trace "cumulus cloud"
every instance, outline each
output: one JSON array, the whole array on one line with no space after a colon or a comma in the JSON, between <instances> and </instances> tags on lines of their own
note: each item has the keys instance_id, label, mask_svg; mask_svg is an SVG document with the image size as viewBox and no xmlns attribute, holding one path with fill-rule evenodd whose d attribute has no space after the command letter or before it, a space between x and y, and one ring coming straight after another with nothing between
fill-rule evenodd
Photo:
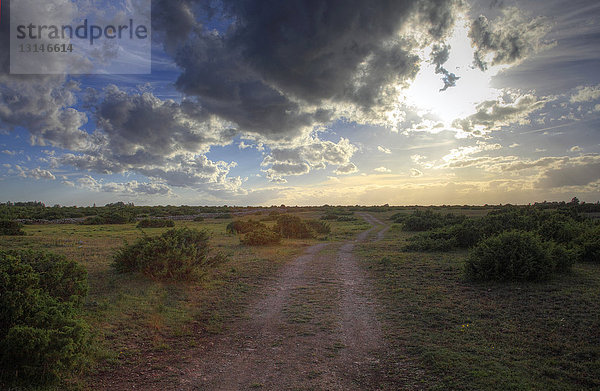
<instances>
[{"instance_id":1,"label":"cumulus cloud","mask_svg":"<svg viewBox=\"0 0 600 391\"><path fill-rule=\"evenodd\" d=\"M348 164L340 165L334 172L338 175L346 175L358 172L358 167L353 163L346 163Z\"/></svg>"},{"instance_id":2,"label":"cumulus cloud","mask_svg":"<svg viewBox=\"0 0 600 391\"><path fill-rule=\"evenodd\" d=\"M268 167L266 171L268 177L272 180L291 175L302 175L307 173L314 169L321 169L329 165L345 166L350 169L350 160L358 148L350 143L348 139L343 138L337 143L330 141L324 141L317 138L313 138L289 147L278 147L271 150L270 154L266 156L261 164L264 167Z\"/></svg>"},{"instance_id":3,"label":"cumulus cloud","mask_svg":"<svg viewBox=\"0 0 600 391\"><path fill-rule=\"evenodd\" d=\"M537 17L530 20L526 18L522 11L514 7L510 7L503 10L502 15L492 22L482 15L473 21L469 33L473 45L476 49L474 56L474 64L482 70L487 70L490 61L492 65L511 64L519 63L527 57L553 45L542 40L550 32L551 26L543 17Z\"/></svg>"},{"instance_id":4,"label":"cumulus cloud","mask_svg":"<svg viewBox=\"0 0 600 391\"><path fill-rule=\"evenodd\" d=\"M231 142L236 132L225 123L219 121L193 102L185 101L178 103L171 100L161 100L148 91L142 94L129 94L113 85L109 85L104 92L104 97L96 106L96 117L98 125L106 137L107 146L115 155L129 158L138 162L143 160L152 161L159 157L171 156L183 152L199 153L207 151L210 145L224 145Z\"/></svg>"},{"instance_id":5,"label":"cumulus cloud","mask_svg":"<svg viewBox=\"0 0 600 391\"><path fill-rule=\"evenodd\" d=\"M570 103L579 103L597 100L600 98L600 84L595 86L582 86L578 87L577 92L570 97Z\"/></svg>"},{"instance_id":6,"label":"cumulus cloud","mask_svg":"<svg viewBox=\"0 0 600 391\"><path fill-rule=\"evenodd\" d=\"M43 179L54 180L56 179L55 175L50 172L50 171L39 168L31 169L25 169L17 165L14 166L19 172L19 176L26 178L32 178L38 180Z\"/></svg>"},{"instance_id":7,"label":"cumulus cloud","mask_svg":"<svg viewBox=\"0 0 600 391\"><path fill-rule=\"evenodd\" d=\"M49 145L76 150L84 149L90 145L89 135L80 128L87 123L88 119L86 114L72 107L77 101L74 94L79 88L77 84L73 82L65 83L64 77L32 77L14 78L0 75L0 126L9 130L13 130L18 127L25 127L31 135L32 144L43 145Z\"/></svg>"},{"instance_id":8,"label":"cumulus cloud","mask_svg":"<svg viewBox=\"0 0 600 391\"><path fill-rule=\"evenodd\" d=\"M68 181L62 182L68 185L75 186L84 189L97 192L117 193L121 195L172 195L171 189L163 183L141 183L137 181L133 181L120 183L116 182L109 182L105 183L97 180L89 175L77 179L75 183Z\"/></svg>"},{"instance_id":9,"label":"cumulus cloud","mask_svg":"<svg viewBox=\"0 0 600 391\"><path fill-rule=\"evenodd\" d=\"M453 126L474 134L483 134L492 131L499 130L504 126L515 124L524 125L530 123L528 119L530 114L544 107L549 100L548 98L539 98L531 94L520 95L510 94L495 100L484 101L476 106L477 112L470 116L463 119L458 119L453 122Z\"/></svg>"}]
</instances>

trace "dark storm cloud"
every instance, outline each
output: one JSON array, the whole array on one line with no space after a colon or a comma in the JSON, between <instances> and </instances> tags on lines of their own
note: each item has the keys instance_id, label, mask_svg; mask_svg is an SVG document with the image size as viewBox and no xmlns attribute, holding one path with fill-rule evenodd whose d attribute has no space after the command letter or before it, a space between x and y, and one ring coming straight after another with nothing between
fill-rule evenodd
<instances>
[{"instance_id":1,"label":"dark storm cloud","mask_svg":"<svg viewBox=\"0 0 600 391\"><path fill-rule=\"evenodd\" d=\"M214 14L232 22L225 31L217 32L197 25L192 37L178 52L176 60L183 71L177 82L177 87L187 94L197 96L200 104L208 111L237 124L241 129L261 134L273 139L296 137L316 124L323 124L337 117L334 111L313 109L323 103L350 105L366 112L385 103L389 87L412 79L418 70L419 60L412 50L426 43L402 38L400 32L412 23L424 32L425 40L441 39L453 24L459 2L451 0L409 1L379 1L375 7L371 2L357 1L337 1L319 2L304 0L276 1L234 1L224 0L212 9Z\"/></svg>"},{"instance_id":2,"label":"dark storm cloud","mask_svg":"<svg viewBox=\"0 0 600 391\"><path fill-rule=\"evenodd\" d=\"M528 56L552 45L541 40L550 31L551 27L548 21L541 17L527 19L519 9L512 7L503 10L502 15L492 22L482 15L472 22L469 37L476 48L474 64L482 70L486 70L488 66L487 56L491 55L491 65L518 63Z\"/></svg>"},{"instance_id":3,"label":"dark storm cloud","mask_svg":"<svg viewBox=\"0 0 600 391\"><path fill-rule=\"evenodd\" d=\"M98 126L106 136L109 143L109 148L115 155L132 156L148 156L149 159L171 155L177 152L199 152L206 149L211 145L222 145L231 142L235 132L227 127L219 126L218 122L210 123L210 116L195 103L186 101L179 103L169 100L162 100L148 92L141 94L129 94L112 85L105 89L104 97L96 107L96 117Z\"/></svg>"}]
</instances>

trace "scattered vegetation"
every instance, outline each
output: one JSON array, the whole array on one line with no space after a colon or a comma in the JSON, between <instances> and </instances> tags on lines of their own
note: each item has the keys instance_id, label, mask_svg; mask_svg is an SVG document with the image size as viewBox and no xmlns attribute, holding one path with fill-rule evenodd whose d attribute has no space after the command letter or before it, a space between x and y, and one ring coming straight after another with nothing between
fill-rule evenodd
<instances>
[{"instance_id":1,"label":"scattered vegetation","mask_svg":"<svg viewBox=\"0 0 600 391\"><path fill-rule=\"evenodd\" d=\"M551 209L536 207L519 207L508 206L494 210L482 217L474 218L446 215L442 220L442 215L431 212L416 212L417 219L412 215L397 216L395 221L403 221L405 231L407 222L419 221L418 227L439 225L433 221L442 221L446 224L412 236L404 247L403 251L450 251L456 249L465 249L474 247L486 239L495 237L501 233L514 230L530 232L536 235L542 241L545 248L552 249L557 257L560 252L562 258L556 260L558 268L567 270L570 264L576 261L597 261L600 253L599 224L582 216L572 207L566 207L559 209Z\"/></svg>"},{"instance_id":2,"label":"scattered vegetation","mask_svg":"<svg viewBox=\"0 0 600 391\"><path fill-rule=\"evenodd\" d=\"M173 220L161 219L144 219L140 221L139 222L137 226L139 228L162 228L169 227L167 228L173 227L175 226L175 222Z\"/></svg>"},{"instance_id":3,"label":"scattered vegetation","mask_svg":"<svg viewBox=\"0 0 600 391\"><path fill-rule=\"evenodd\" d=\"M86 270L73 261L68 261L62 256L45 252L26 250L0 251L0 384L34 385L41 386L56 382L63 375L82 363L88 343L88 327L79 317L81 308L88 291Z\"/></svg>"},{"instance_id":4,"label":"scattered vegetation","mask_svg":"<svg viewBox=\"0 0 600 391\"><path fill-rule=\"evenodd\" d=\"M125 246L117 252L113 264L118 272L140 272L152 278L174 280L188 280L197 278L205 272L205 268L213 264L214 259L209 258L209 247L208 243L209 237L206 231L202 231L186 228L177 228L166 231L162 235L154 237L144 236L134 244Z\"/></svg>"},{"instance_id":5,"label":"scattered vegetation","mask_svg":"<svg viewBox=\"0 0 600 391\"><path fill-rule=\"evenodd\" d=\"M23 225L18 222L14 221L6 220L0 220L0 235L5 235L16 236L25 235L25 233L22 229Z\"/></svg>"}]
</instances>

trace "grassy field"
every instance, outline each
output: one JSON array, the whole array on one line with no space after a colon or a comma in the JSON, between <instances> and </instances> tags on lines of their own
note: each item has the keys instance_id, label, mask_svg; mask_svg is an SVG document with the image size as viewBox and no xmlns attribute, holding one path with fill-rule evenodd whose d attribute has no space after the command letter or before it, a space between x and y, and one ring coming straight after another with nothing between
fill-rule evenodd
<instances>
[{"instance_id":1,"label":"grassy field","mask_svg":"<svg viewBox=\"0 0 600 391\"><path fill-rule=\"evenodd\" d=\"M379 313L391 351L398 361L408 360L418 368L415 373L424 389L439 390L600 390L600 264L576 264L571 272L540 283L470 283L461 274L466 251L420 253L401 251L411 233L405 232L394 223L383 240L356 245L356 256L372 278L376 295L381 305ZM200 281L181 283L155 281L139 274L118 274L111 266L115 252L125 243L131 243L143 235L161 235L167 228L136 229L135 224L110 225L26 225L25 236L0 236L0 248L22 248L41 249L63 254L85 266L89 274L90 291L85 304L84 317L94 333L88 368L58 388L88 389L98 377L118 367L139 366L149 356L173 355L180 349L200 344L203 336L223 332L229 322L241 315L259 287L268 284L282 266L302 253L307 246L324 241L341 242L370 227L364 220L331 222L332 233L315 239L285 239L279 246L249 247L240 243L238 236L226 234L226 226L232 219L209 219L201 222L177 221L176 226L207 230L210 235L211 254L223 253L226 261L209 270ZM318 297L301 289L294 291L285 313L291 323L303 325L312 319L306 303L317 302L332 292L324 292ZM482 209L436 208L436 212L461 214L478 217L488 212ZM325 211L315 209L296 213L303 218L318 219ZM397 210L371 214L384 222ZM256 215L243 218L265 219L268 215ZM400 212L413 213L408 207Z\"/></svg>"},{"instance_id":2,"label":"grassy field","mask_svg":"<svg viewBox=\"0 0 600 391\"><path fill-rule=\"evenodd\" d=\"M240 315L255 289L275 274L281 266L300 254L309 245L325 240L337 240L350 237L367 227L362 220L351 222L333 222L331 235L315 239L285 239L280 246L250 247L240 244L238 236L226 234L226 226L232 219L207 219L201 222L177 221L176 227L187 227L206 230L210 233L211 252L225 254L227 261L208 271L199 282L171 283L151 280L141 274L117 274L111 265L115 251L126 243L132 243L143 234L134 224L112 225L25 225L26 236L0 236L0 248L45 250L61 254L79 262L88 270L90 291L85 304L84 317L91 327L94 342L88 370L73 377L70 384L74 388L86 388L90 378L117 366L134 365L149 354L158 354L184 346L193 346L198 343L198 337L207 333L219 333L232 318ZM148 236L160 235L168 228L149 228L143 230ZM298 213L303 218L318 218L320 214L313 212ZM243 217L258 219L266 216Z\"/></svg>"},{"instance_id":3,"label":"grassy field","mask_svg":"<svg viewBox=\"0 0 600 391\"><path fill-rule=\"evenodd\" d=\"M410 356L426 373L421 380L425 388L444 390L566 390L600 389L600 264L577 264L571 273L542 283L495 283L477 284L466 282L462 275L462 265L467 252L435 253L402 252L401 247L411 233L403 232L396 226L389 230L384 241L362 245L359 254L375 281L377 295L383 306L380 315L386 326L386 333L398 356Z\"/></svg>"}]
</instances>

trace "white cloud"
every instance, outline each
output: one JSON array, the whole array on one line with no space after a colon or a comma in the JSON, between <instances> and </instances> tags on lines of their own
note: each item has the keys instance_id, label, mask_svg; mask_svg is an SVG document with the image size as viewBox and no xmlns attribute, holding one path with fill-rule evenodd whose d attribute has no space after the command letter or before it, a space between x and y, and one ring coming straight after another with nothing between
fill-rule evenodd
<instances>
[{"instance_id":1,"label":"white cloud","mask_svg":"<svg viewBox=\"0 0 600 391\"><path fill-rule=\"evenodd\" d=\"M386 154L390 154L392 153L390 149L388 148L386 148L382 146L378 146L377 149L381 152L385 153Z\"/></svg>"},{"instance_id":2,"label":"white cloud","mask_svg":"<svg viewBox=\"0 0 600 391\"><path fill-rule=\"evenodd\" d=\"M412 168L411 170L410 168L410 176L414 178L423 176L423 173L417 169Z\"/></svg>"},{"instance_id":3,"label":"white cloud","mask_svg":"<svg viewBox=\"0 0 600 391\"><path fill-rule=\"evenodd\" d=\"M16 164L16 167L18 171L20 176L26 178L32 178L38 180L42 179L55 180L56 178L50 171L39 168L31 169L24 169Z\"/></svg>"},{"instance_id":4,"label":"white cloud","mask_svg":"<svg viewBox=\"0 0 600 391\"><path fill-rule=\"evenodd\" d=\"M353 163L346 163L348 164L340 165L334 172L338 175L347 175L358 172L358 170L357 166Z\"/></svg>"},{"instance_id":5,"label":"white cloud","mask_svg":"<svg viewBox=\"0 0 600 391\"><path fill-rule=\"evenodd\" d=\"M582 86L578 87L577 92L570 97L570 103L579 103L591 101L596 100L600 97L600 84L595 86Z\"/></svg>"},{"instance_id":6,"label":"white cloud","mask_svg":"<svg viewBox=\"0 0 600 391\"><path fill-rule=\"evenodd\" d=\"M387 168L383 166L376 168L373 170L380 173L391 173L392 171L392 170Z\"/></svg>"}]
</instances>

